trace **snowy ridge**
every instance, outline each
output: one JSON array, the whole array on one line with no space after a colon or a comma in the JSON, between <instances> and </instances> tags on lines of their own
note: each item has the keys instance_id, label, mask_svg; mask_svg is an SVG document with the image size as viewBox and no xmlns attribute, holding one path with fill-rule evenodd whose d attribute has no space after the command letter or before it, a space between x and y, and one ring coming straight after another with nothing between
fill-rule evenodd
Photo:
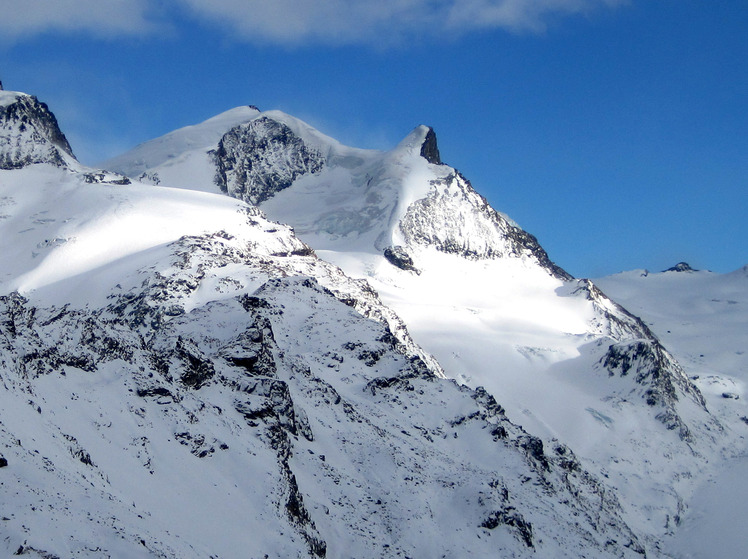
<instances>
[{"instance_id":1,"label":"snowy ridge","mask_svg":"<svg viewBox=\"0 0 748 559\"><path fill-rule=\"evenodd\" d=\"M188 152L205 150L214 147L228 129L250 120L260 112L255 108L250 106L244 106L232 109L209 119L199 125L187 126L174 131L160 138L139 145L129 152L127 158L118 157L107 162L104 166L109 169L120 170L124 175L137 176L148 170L165 164L178 155L182 155Z\"/></svg>"},{"instance_id":2,"label":"snowy ridge","mask_svg":"<svg viewBox=\"0 0 748 559\"><path fill-rule=\"evenodd\" d=\"M470 259L485 259L510 257L531 258L555 276L565 280L572 279L570 275L553 263L534 237L510 222L492 208L484 198L478 194L461 174L456 172L443 179L432 181L433 189L428 196L409 205L398 226L404 242L407 246L420 245L432 246L443 252L454 253ZM454 203L456 199L462 203Z\"/></svg>"}]
</instances>

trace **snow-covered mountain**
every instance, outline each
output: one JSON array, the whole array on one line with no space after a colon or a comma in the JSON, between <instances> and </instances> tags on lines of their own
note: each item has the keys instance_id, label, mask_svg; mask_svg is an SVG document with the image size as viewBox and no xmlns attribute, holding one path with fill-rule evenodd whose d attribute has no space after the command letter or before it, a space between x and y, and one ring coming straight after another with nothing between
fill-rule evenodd
<instances>
[{"instance_id":1,"label":"snow-covered mountain","mask_svg":"<svg viewBox=\"0 0 748 559\"><path fill-rule=\"evenodd\" d=\"M542 437L547 445L559 440L574 449L584 465L614 486L630 522L656 550L662 537L674 531L702 474L740 437L711 413L701 392L645 322L608 298L591 280L576 280L552 262L535 238L488 204L458 171L442 163L433 129L419 126L391 151L382 152L345 147L291 116L277 111L258 112L254 107L232 111L144 144L104 165L130 176L152 177L163 185L221 192L260 206L271 218L289 224L320 257L341 267L348 275L365 280L403 320L416 342L437 358L447 376L473 387L483 387L506 407L508 416ZM185 138L203 137L184 150ZM222 137L216 123L225 125Z\"/></svg>"},{"instance_id":2,"label":"snow-covered mountain","mask_svg":"<svg viewBox=\"0 0 748 559\"><path fill-rule=\"evenodd\" d=\"M740 334L724 341L718 384L691 357L697 345L669 345L686 337L674 319L654 320L663 300L632 288L636 281L601 280L616 296L616 303L589 280L576 280L552 262L535 238L488 204L458 171L442 163L433 129L419 126L390 152L348 148L287 114L243 106L154 140L92 170L79 164L48 108L26 94L0 91L0 377L3 414L0 427L0 492L6 505L0 525L0 550L33 557L678 557L684 547L668 542L683 517L693 526L689 503L725 456L743 451L742 384L727 355L740 349ZM740 309L727 302L744 334Z\"/></svg>"},{"instance_id":3,"label":"snow-covered mountain","mask_svg":"<svg viewBox=\"0 0 748 559\"><path fill-rule=\"evenodd\" d=\"M3 93L3 130L10 131L0 147L0 156L14 163L0 170L0 369L2 417L0 423L0 489L4 506L0 527L0 548L5 553L33 557L452 557L461 556L638 557L645 552L646 541L627 525L615 492L580 463L571 448L557 441L549 445L511 421L491 393L446 379L431 357L414 343L398 317L369 285L319 257L285 225L268 220L258 208L222 195L153 186L114 173L82 167L60 141L62 135L36 99L23 94Z\"/></svg>"}]
</instances>

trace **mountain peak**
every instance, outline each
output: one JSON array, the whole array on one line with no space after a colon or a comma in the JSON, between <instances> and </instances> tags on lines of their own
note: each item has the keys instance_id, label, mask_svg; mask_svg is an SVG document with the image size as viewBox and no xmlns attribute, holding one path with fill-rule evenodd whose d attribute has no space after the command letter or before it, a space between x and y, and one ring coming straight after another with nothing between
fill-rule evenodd
<instances>
[{"instance_id":1,"label":"mountain peak","mask_svg":"<svg viewBox=\"0 0 748 559\"><path fill-rule=\"evenodd\" d=\"M423 125L419 125L410 132L397 146L397 150L415 151L430 163L435 164L442 164L437 145L436 135L432 127Z\"/></svg>"},{"instance_id":2,"label":"mountain peak","mask_svg":"<svg viewBox=\"0 0 748 559\"><path fill-rule=\"evenodd\" d=\"M674 266L663 271L664 272L690 272L699 271L692 268L688 263L684 262L679 262Z\"/></svg>"}]
</instances>

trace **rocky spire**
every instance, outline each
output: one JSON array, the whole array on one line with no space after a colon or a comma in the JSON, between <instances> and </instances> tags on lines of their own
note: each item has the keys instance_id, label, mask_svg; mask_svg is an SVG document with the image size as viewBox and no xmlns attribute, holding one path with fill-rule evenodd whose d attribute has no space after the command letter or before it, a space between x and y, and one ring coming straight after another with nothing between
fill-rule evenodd
<instances>
[{"instance_id":1,"label":"rocky spire","mask_svg":"<svg viewBox=\"0 0 748 559\"><path fill-rule=\"evenodd\" d=\"M436 164L442 164L439 151L437 145L436 135L433 129L430 126L421 147L420 155L426 159L429 163Z\"/></svg>"}]
</instances>

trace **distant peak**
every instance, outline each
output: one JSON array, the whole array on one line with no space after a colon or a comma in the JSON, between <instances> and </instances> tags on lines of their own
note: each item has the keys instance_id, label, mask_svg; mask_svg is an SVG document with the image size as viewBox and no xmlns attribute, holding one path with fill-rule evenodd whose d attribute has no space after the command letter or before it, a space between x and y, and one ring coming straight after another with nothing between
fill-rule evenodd
<instances>
[{"instance_id":1,"label":"distant peak","mask_svg":"<svg viewBox=\"0 0 748 559\"><path fill-rule=\"evenodd\" d=\"M441 165L442 163L437 145L437 137L432 127L428 127L428 130L421 146L420 155L426 159L429 163Z\"/></svg>"},{"instance_id":2,"label":"distant peak","mask_svg":"<svg viewBox=\"0 0 748 559\"><path fill-rule=\"evenodd\" d=\"M691 267L688 263L684 262L680 262L674 266L663 271L664 272L689 272L698 271Z\"/></svg>"}]
</instances>

